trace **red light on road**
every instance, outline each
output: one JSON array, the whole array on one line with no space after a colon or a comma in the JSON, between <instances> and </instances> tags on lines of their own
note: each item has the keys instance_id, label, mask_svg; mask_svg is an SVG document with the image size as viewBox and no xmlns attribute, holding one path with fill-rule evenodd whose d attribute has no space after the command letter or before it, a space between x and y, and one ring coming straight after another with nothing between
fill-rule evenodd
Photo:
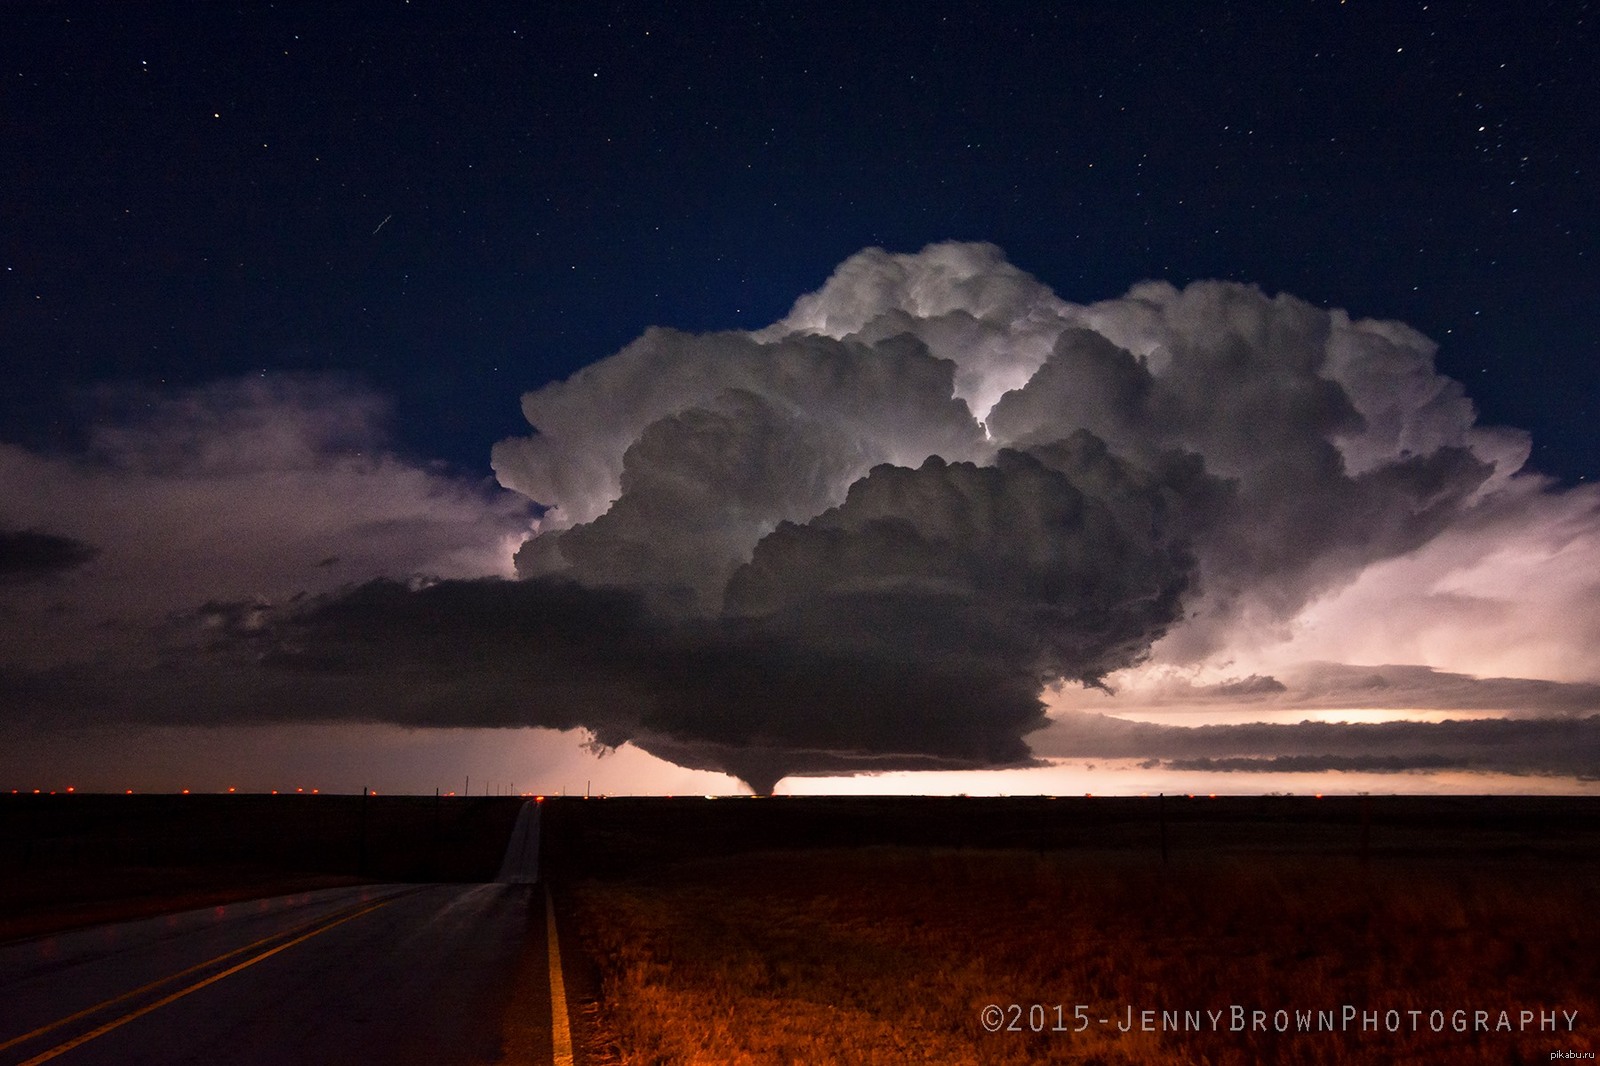
<instances>
[{"instance_id":1,"label":"red light on road","mask_svg":"<svg viewBox=\"0 0 1600 1066\"><path fill-rule=\"evenodd\" d=\"M234 787L230 787L227 789L228 793L232 793L236 792L236 788Z\"/></svg>"},{"instance_id":2,"label":"red light on road","mask_svg":"<svg viewBox=\"0 0 1600 1066\"><path fill-rule=\"evenodd\" d=\"M186 788L181 790L182 794L186 795L190 794L190 790Z\"/></svg>"},{"instance_id":3,"label":"red light on road","mask_svg":"<svg viewBox=\"0 0 1600 1066\"><path fill-rule=\"evenodd\" d=\"M75 792L75 787L69 786L66 790L68 794Z\"/></svg>"},{"instance_id":4,"label":"red light on road","mask_svg":"<svg viewBox=\"0 0 1600 1066\"><path fill-rule=\"evenodd\" d=\"M545 797L543 795L539 795L534 798L536 802L542 803Z\"/></svg>"},{"instance_id":5,"label":"red light on road","mask_svg":"<svg viewBox=\"0 0 1600 1066\"><path fill-rule=\"evenodd\" d=\"M296 790L297 793L303 793L304 791L303 787L297 787Z\"/></svg>"},{"instance_id":6,"label":"red light on road","mask_svg":"<svg viewBox=\"0 0 1600 1066\"><path fill-rule=\"evenodd\" d=\"M276 795L279 794L279 790L274 789L270 791L272 795Z\"/></svg>"},{"instance_id":7,"label":"red light on road","mask_svg":"<svg viewBox=\"0 0 1600 1066\"><path fill-rule=\"evenodd\" d=\"M133 790L128 788L125 792L126 795L131 795L133 794Z\"/></svg>"}]
</instances>

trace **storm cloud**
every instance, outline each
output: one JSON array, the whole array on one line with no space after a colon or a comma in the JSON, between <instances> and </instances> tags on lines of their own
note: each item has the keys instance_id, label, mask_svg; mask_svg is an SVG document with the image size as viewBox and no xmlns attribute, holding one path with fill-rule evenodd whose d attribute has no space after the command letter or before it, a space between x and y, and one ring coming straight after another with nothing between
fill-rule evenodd
<instances>
[{"instance_id":1,"label":"storm cloud","mask_svg":"<svg viewBox=\"0 0 1600 1066\"><path fill-rule=\"evenodd\" d=\"M551 509L549 528L518 553L520 572L637 589L684 618L739 620L795 652L812 648L835 672L888 663L1007 679L1020 704L1003 714L973 705L970 717L998 740L1018 740L1037 726L1036 689L1063 678L1092 686L1138 663L1197 664L1237 646L1282 640L1306 606L1347 586L1375 563L1403 557L1462 523L1517 475L1529 445L1517 431L1481 428L1460 385L1434 372L1432 342L1399 323L1367 321L1236 283L1139 284L1124 297L1086 306L1065 302L987 245L943 244L907 256L871 249L852 258L783 320L757 333L699 337L654 330L616 356L522 401L535 435L503 442L493 457L501 481ZM881 707L901 737L841 748L838 721L872 719L880 703L869 697L809 704L783 734L798 773L829 757L890 763L917 754L922 722L951 709ZM658 713L653 722L679 752L726 740ZM756 680L738 698L789 704Z\"/></svg>"},{"instance_id":2,"label":"storm cloud","mask_svg":"<svg viewBox=\"0 0 1600 1066\"><path fill-rule=\"evenodd\" d=\"M1306 721L1187 726L1128 721L1095 714L1073 713L1058 718L1033 744L1038 753L1063 758L1135 758L1170 769L1237 773L1398 772L1413 770L1451 770L1596 779L1600 762L1600 715L1363 723Z\"/></svg>"},{"instance_id":3,"label":"storm cloud","mask_svg":"<svg viewBox=\"0 0 1600 1066\"><path fill-rule=\"evenodd\" d=\"M174 636L176 622L207 602L281 604L386 575L426 574L453 578L510 572L510 554L530 529L530 506L504 492L398 456L390 440L388 403L353 382L329 377L282 375L159 392L122 387L91 398L97 414L81 453L40 453L0 442L0 528L23 530L29 573L48 561L50 580L0 582L0 613L14 619L0 648L0 666L13 676L63 667L79 674L78 689L104 677L100 692L83 697L84 706L115 718L128 700L119 672L151 663ZM16 715L16 700L0 700L0 711Z\"/></svg>"},{"instance_id":4,"label":"storm cloud","mask_svg":"<svg viewBox=\"0 0 1600 1066\"><path fill-rule=\"evenodd\" d=\"M1450 590L1450 574L1502 572L1495 546L1538 544L1600 560L1593 493L1560 492L1523 468L1531 444L1520 431L1480 426L1462 386L1434 370L1434 344L1403 324L1362 319L1234 282L1140 283L1122 297L1082 306L1062 299L988 245L949 243L908 255L867 249L765 330L701 334L654 328L616 354L521 397L531 431L492 449L500 494L397 459L383 446L381 403L356 389L304 379L269 392L239 383L170 399L146 419L106 425L88 457L70 462L6 451L0 471L15 484L57 484L56 503L0 515L14 529L50 526L68 544L93 544L101 554L75 562L74 577L139 571L143 539L95 517L136 494L158 525L200 515L239 531L239 556L300 560L253 582L176 576L146 620L143 656L68 677L59 658L14 656L0 682L36 716L112 700L132 716L185 722L302 719L384 721L408 725L587 728L600 749L630 743L685 766L729 771L763 792L787 774L1023 766L1043 757L1123 753L1247 770L1237 759L1346 759L1394 769L1459 763L1403 730L1366 734L1375 744L1284 748L1269 731L1196 746L1134 722L1068 738L1041 698L1065 682L1117 707L1303 705L1320 683L1324 697L1412 707L1479 707L1567 718L1589 710L1588 675L1490 681L1419 648L1412 667L1247 666L1266 649L1335 640L1307 621L1344 610L1342 632L1357 633L1359 613L1406 615L1387 588L1486 620L1491 597ZM1559 595L1577 626L1566 638L1593 674L1599 599L1589 567ZM1567 765L1551 732L1504 766ZM269 502L298 493L311 503L291 522ZM231 553L212 545L195 553L224 568ZM1376 573L1410 573L1410 584L1372 585ZM1389 662L1337 648L1322 659Z\"/></svg>"},{"instance_id":5,"label":"storm cloud","mask_svg":"<svg viewBox=\"0 0 1600 1066\"><path fill-rule=\"evenodd\" d=\"M68 572L88 562L95 554L95 548L72 538L33 530L0 530L0 581L18 581L37 580Z\"/></svg>"}]
</instances>

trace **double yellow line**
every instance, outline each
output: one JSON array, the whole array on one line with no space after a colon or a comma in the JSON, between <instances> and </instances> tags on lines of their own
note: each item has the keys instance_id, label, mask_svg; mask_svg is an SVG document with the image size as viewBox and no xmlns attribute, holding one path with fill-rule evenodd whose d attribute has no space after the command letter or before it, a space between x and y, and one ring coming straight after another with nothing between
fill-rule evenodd
<instances>
[{"instance_id":1,"label":"double yellow line","mask_svg":"<svg viewBox=\"0 0 1600 1066\"><path fill-rule=\"evenodd\" d=\"M374 903L361 903L282 932L273 934L69 1015L1 1043L0 1051L34 1040L50 1032L136 999L161 987L214 967L238 956L260 952L231 966L111 1020L23 1061L17 1066L37 1066L175 1001L315 936L383 907L409 892L403 892Z\"/></svg>"}]
</instances>

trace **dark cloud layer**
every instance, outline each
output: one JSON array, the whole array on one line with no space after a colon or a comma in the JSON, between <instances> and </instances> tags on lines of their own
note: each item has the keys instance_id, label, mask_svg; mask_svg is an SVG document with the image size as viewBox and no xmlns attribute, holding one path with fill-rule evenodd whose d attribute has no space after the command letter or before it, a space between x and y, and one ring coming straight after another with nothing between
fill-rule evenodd
<instances>
[{"instance_id":1,"label":"dark cloud layer","mask_svg":"<svg viewBox=\"0 0 1600 1066\"><path fill-rule=\"evenodd\" d=\"M73 538L34 530L0 530L0 581L22 581L46 578L73 570L88 562L97 553L93 547Z\"/></svg>"},{"instance_id":2,"label":"dark cloud layer","mask_svg":"<svg viewBox=\"0 0 1600 1066\"><path fill-rule=\"evenodd\" d=\"M1447 756L1422 754L1410 756L1382 755L1352 756L1301 756L1176 759L1163 764L1173 770L1215 773L1247 772L1310 773L1344 772L1367 773L1399 773L1463 769L1462 760ZM1513 768L1512 773L1527 772ZM1504 773L1505 767L1495 767ZM1146 766L1159 764L1152 762Z\"/></svg>"},{"instance_id":3,"label":"dark cloud layer","mask_svg":"<svg viewBox=\"0 0 1600 1066\"><path fill-rule=\"evenodd\" d=\"M1053 722L1047 733L1038 735L1033 745L1039 754L1065 758L1138 758L1173 769L1236 772L1278 772L1444 770L1560 775L1592 780L1600 776L1600 714L1542 718L1449 720L1440 722L1396 721L1373 723L1314 722L1181 726L1136 722L1074 712Z\"/></svg>"},{"instance_id":4,"label":"dark cloud layer","mask_svg":"<svg viewBox=\"0 0 1600 1066\"><path fill-rule=\"evenodd\" d=\"M997 667L978 648L954 663L917 648L908 626L932 633L939 617L963 608L956 595L853 595L833 599L827 607L849 612L843 624L855 638L889 634L877 643L804 640L813 623L804 617L665 619L649 611L637 593L550 579L404 582L382 581L288 604L212 603L171 625L165 656L148 667L99 676L68 669L0 673L9 721L35 725L84 723L113 686L119 712L134 720L181 724L222 724L235 721L382 721L414 727L447 726L585 728L605 747L628 742L686 765L729 771L766 790L787 773L1026 765L1033 760L1020 736L1045 724L1035 677L1009 663Z\"/></svg>"},{"instance_id":5,"label":"dark cloud layer","mask_svg":"<svg viewBox=\"0 0 1600 1066\"><path fill-rule=\"evenodd\" d=\"M1118 711L1193 712L1242 708L1277 717L1313 710L1487 711L1511 715L1579 715L1600 712L1600 684L1529 678L1481 677L1413 665L1360 666L1320 662L1301 663L1277 676L1255 675L1203 685L1178 676L1118 692Z\"/></svg>"}]
</instances>

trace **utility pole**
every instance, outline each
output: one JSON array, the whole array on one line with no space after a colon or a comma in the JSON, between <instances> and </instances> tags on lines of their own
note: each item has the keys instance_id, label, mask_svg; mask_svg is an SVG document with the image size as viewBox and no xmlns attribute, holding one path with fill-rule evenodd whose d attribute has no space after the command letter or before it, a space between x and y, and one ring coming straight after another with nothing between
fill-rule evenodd
<instances>
[{"instance_id":1,"label":"utility pole","mask_svg":"<svg viewBox=\"0 0 1600 1066\"><path fill-rule=\"evenodd\" d=\"M367 872L368 826L370 791L369 786L363 786L363 801L361 805L360 812L357 873L364 876Z\"/></svg>"},{"instance_id":2,"label":"utility pole","mask_svg":"<svg viewBox=\"0 0 1600 1066\"><path fill-rule=\"evenodd\" d=\"M1160 841L1162 861L1165 866L1168 861L1168 848L1167 827L1165 813L1164 792L1159 794L1158 805L1160 828Z\"/></svg>"}]
</instances>

